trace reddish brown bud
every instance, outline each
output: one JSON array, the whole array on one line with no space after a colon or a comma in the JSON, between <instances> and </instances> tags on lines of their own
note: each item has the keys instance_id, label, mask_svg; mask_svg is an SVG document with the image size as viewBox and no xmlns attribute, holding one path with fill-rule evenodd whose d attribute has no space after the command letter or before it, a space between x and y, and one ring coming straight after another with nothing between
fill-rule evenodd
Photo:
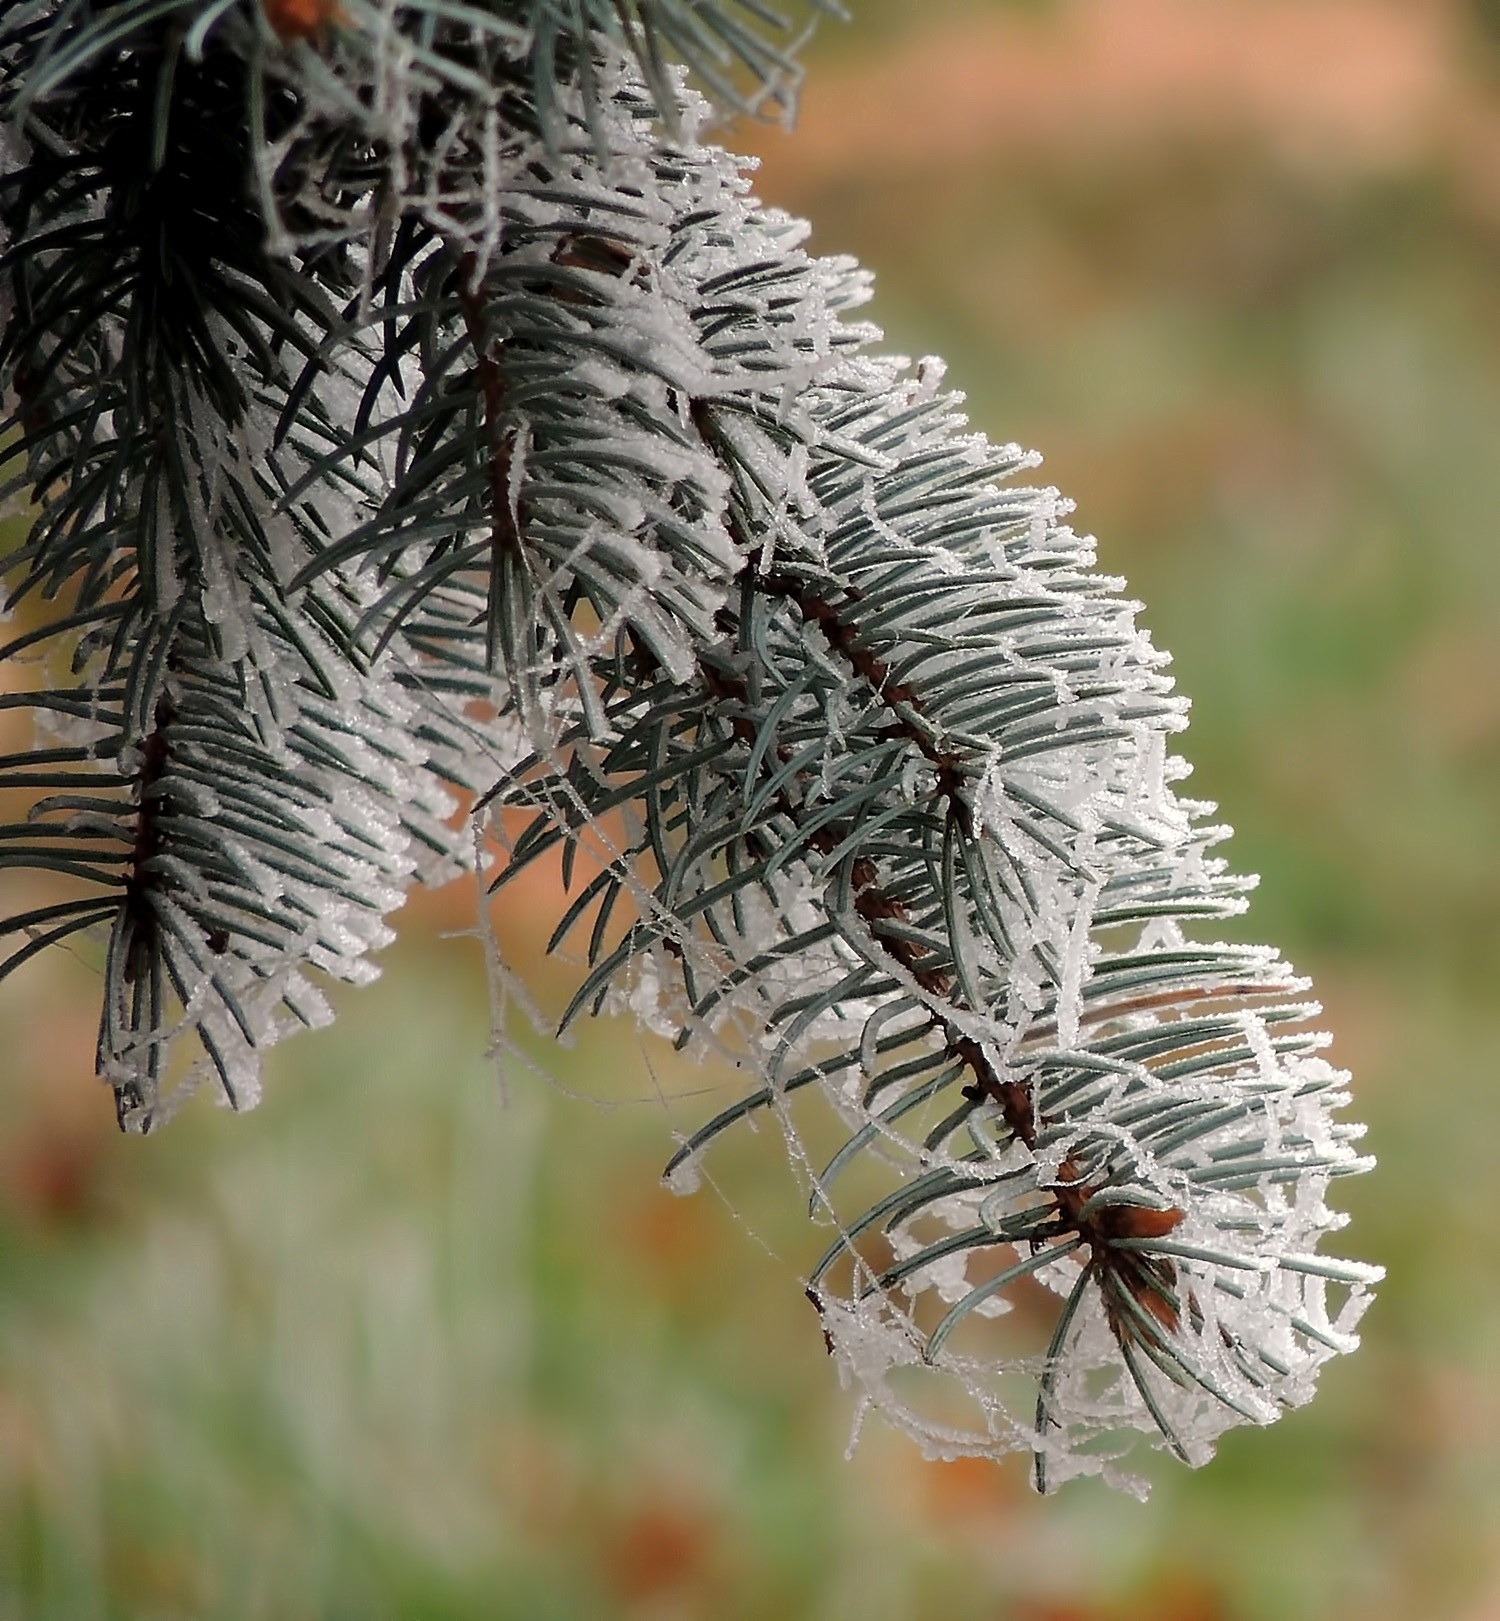
<instances>
[{"instance_id":1,"label":"reddish brown bud","mask_svg":"<svg viewBox=\"0 0 1500 1621\"><path fill-rule=\"evenodd\" d=\"M347 18L336 0L262 0L263 10L272 29L283 43L321 37L329 27L346 24Z\"/></svg>"}]
</instances>

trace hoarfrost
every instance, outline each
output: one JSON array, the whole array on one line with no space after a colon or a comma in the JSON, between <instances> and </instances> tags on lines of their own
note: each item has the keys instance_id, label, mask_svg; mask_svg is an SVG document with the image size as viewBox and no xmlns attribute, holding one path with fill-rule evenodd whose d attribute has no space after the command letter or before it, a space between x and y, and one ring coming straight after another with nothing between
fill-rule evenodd
<instances>
[{"instance_id":1,"label":"hoarfrost","mask_svg":"<svg viewBox=\"0 0 1500 1621\"><path fill-rule=\"evenodd\" d=\"M348 271L348 314L287 421L267 403L289 385L274 375L234 430L194 396L165 431L184 472L170 499L138 477L84 539L126 558L137 524L161 537L110 635L79 642L75 684L35 693L47 725L84 741L77 790L38 807L39 827L105 832L122 879L88 924L109 933L99 1056L126 1123L145 1129L205 1082L236 1108L255 1102L264 1048L331 1013L315 978L361 983L410 882L472 863L446 785L485 791L498 836L511 809L529 818L499 881L553 847L547 825L603 863L559 931L586 933L588 969L572 1010L615 1005L666 1036L736 1053L756 1085L683 1140L667 1179L685 1191L721 1129L772 1110L835 1238L806 1279L842 1381L935 1456L1031 1452L1042 1488L1081 1473L1117 1479L1135 1436L1198 1464L1232 1423L1264 1423L1308 1398L1321 1363L1351 1347L1378 1271L1319 1253L1343 1219L1325 1201L1331 1180L1366 1168L1301 984L1272 951L1200 939L1245 905L1207 807L1174 794L1186 704L1057 491L1016 486L1038 458L971 432L936 363L870 354L877 332L848 318L870 290L856 265L806 254L804 224L754 203L742 162L697 141L691 96L681 138L664 140L633 65L604 40L588 60L596 85L512 118L508 70L530 43L499 17L448 7L443 50L408 30L402 8L349 0L358 21L311 49L255 48L284 106L254 164L276 251ZM34 454L40 499L130 414L77 409ZM108 314L60 388L92 402L124 352L122 321ZM845 1128L845 1146L817 1170L800 1122L820 1110ZM1044 1347L1011 1301L1039 1285L1052 1311ZM409 323L395 364L379 359L393 310ZM873 1203L843 1174L857 1161L885 1179Z\"/></svg>"},{"instance_id":2,"label":"hoarfrost","mask_svg":"<svg viewBox=\"0 0 1500 1621\"><path fill-rule=\"evenodd\" d=\"M1187 770L1168 746L1187 714L1119 581L1093 573L1095 541L1068 528L1062 496L1009 484L1037 458L970 433L937 368L856 353L872 334L841 317L865 292L846 267L804 259L788 222L747 205L738 166L693 147L672 154L685 209L721 222L709 242L678 234L669 276L655 274L652 243L632 237L635 272L678 314L651 318L684 346L708 285L743 288L731 344L714 336L715 385L689 417L727 481L706 507L756 589L723 591L695 675L617 712L614 735L561 734L556 765L513 785L521 801L557 805L559 826L576 837L635 780L649 789L645 827L617 858L612 885L630 913L574 1008L601 994L663 1032L737 1053L762 1083L683 1140L668 1185L696 1187L701 1157L719 1131L763 1108L775 1111L836 1237L807 1280L843 1382L936 1456L1030 1451L1043 1489L1082 1472L1140 1488L1124 1465L1135 1435L1199 1464L1229 1425L1264 1422L1307 1399L1320 1364L1350 1346L1377 1270L1318 1257L1319 1242L1343 1223L1324 1200L1331 1179L1365 1168L1300 982L1270 950L1203 941L1203 927L1242 911L1247 887L1213 851L1226 831L1171 787ZM818 1101L847 1127L846 1147L816 1173L796 1124ZM1015 1292L1039 1284L1054 1304L1049 1344L1030 1344ZM882 1165L887 1190L875 1203L846 1201L843 1171L858 1158Z\"/></svg>"}]
</instances>

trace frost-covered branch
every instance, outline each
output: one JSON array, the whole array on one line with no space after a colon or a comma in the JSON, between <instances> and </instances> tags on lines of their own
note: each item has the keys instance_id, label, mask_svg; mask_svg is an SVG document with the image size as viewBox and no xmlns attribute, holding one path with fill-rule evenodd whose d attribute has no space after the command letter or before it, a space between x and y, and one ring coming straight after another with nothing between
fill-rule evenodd
<instances>
[{"instance_id":1,"label":"frost-covered branch","mask_svg":"<svg viewBox=\"0 0 1500 1621\"><path fill-rule=\"evenodd\" d=\"M52 941L85 933L106 941L100 1069L138 1129L171 1106L175 1046L190 1035L229 1102L253 1101L260 1051L290 1027L326 1016L310 975L359 978L407 884L469 855L453 795L479 789L484 813L531 813L491 878L495 888L559 845L572 892L551 944L584 939L587 969L568 1013L621 1005L682 1042L733 1048L757 1080L683 1142L669 1173L683 1187L720 1131L760 1110L780 1119L832 1241L806 1282L843 1377L936 1453L1030 1451L1039 1485L1114 1469L1136 1431L1199 1463L1222 1430L1305 1401L1320 1363L1351 1346L1375 1271L1320 1255L1331 1179L1363 1169L1304 986L1271 950L1213 942L1250 887L1226 869L1210 807L1178 796L1171 742L1187 715L1118 581L1101 574L1056 492L1019 485L1035 458L972 433L937 364L882 357L852 311L869 291L852 263L807 256L802 225L754 202L739 163L699 137L707 108L665 69L663 41L728 98L734 58L775 98L792 82L791 60L740 4L294 6L132 0L116 7L19 6L0 27L8 107L26 141L5 181L9 462L37 517L6 563L19 628L5 652L35 678L6 701L39 714L38 747L0 761L0 785L30 800L0 844L0 865L35 885L7 922L16 967ZM843 1123L845 1146L814 1171L801 1132L818 1109ZM584 877L576 856L605 843L613 856Z\"/></svg>"}]
</instances>

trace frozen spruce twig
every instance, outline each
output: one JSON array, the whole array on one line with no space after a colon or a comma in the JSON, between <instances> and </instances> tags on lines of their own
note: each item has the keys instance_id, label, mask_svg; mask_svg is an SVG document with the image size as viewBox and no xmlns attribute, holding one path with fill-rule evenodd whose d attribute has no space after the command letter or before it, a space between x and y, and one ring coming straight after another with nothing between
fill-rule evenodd
<instances>
[{"instance_id":1,"label":"frozen spruce twig","mask_svg":"<svg viewBox=\"0 0 1500 1621\"><path fill-rule=\"evenodd\" d=\"M1306 1401L1321 1362L1350 1347L1377 1270L1320 1255L1332 1178L1364 1169L1305 987L1271 950L1211 942L1248 890L1215 852L1226 831L1173 789L1185 703L1056 493L1018 484L1035 459L970 433L937 363L882 358L849 312L868 292L853 264L805 255L802 225L753 202L739 163L698 136L707 108L666 65L674 52L726 103L787 106L797 79L789 30L749 0L605 4L166 0L65 6L39 0L3 12L6 492L34 515L9 552L8 706L34 714L36 743L0 761L16 820L2 829L10 971L57 940L98 939L106 976L98 1062L128 1127L146 1130L205 1079L236 1107L254 1101L264 1048L327 1013L316 978L361 979L408 884L462 864L474 846L453 812L466 795L503 838L493 889L560 846L569 895L551 944L578 943L588 967L567 1015L621 1005L680 1040L733 1050L757 1081L682 1143L668 1174L682 1188L719 1132L760 1111L779 1120L830 1241L806 1285L844 1379L934 1454L1030 1452L1039 1486L1118 1469L1138 1436L1201 1463L1223 1429ZM844 1146L819 1166L806 1131L820 1110L841 1125Z\"/></svg>"}]
</instances>

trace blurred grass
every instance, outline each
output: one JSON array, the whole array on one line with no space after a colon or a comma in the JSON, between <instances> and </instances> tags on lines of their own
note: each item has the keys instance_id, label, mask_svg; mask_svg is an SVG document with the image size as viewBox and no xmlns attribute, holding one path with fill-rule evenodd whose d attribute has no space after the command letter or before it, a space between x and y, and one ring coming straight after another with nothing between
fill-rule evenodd
<instances>
[{"instance_id":1,"label":"blurred grass","mask_svg":"<svg viewBox=\"0 0 1500 1621\"><path fill-rule=\"evenodd\" d=\"M807 1618L811 1621L1485 1621L1500 1617L1500 1220L1490 1146L1500 1137L1500 860L1500 76L1491 6L1447 0L1051 0L865 0L854 28L821 36L798 135L736 131L763 154L762 194L812 216L820 250L855 252L880 275L875 313L900 349L943 353L987 432L1040 446L1110 570L1127 575L1194 705L1194 791L1223 803L1238 864L1264 875L1246 930L1277 941L1319 983L1381 1170L1347 1189L1351 1252L1391 1268L1358 1356L1329 1367L1318 1402L1267 1432L1235 1435L1205 1472L1163 1471L1147 1508L1083 1486L1040 1505L1013 1470L926 1463L878 1430L844 1463L847 1412L794 1279L813 1253L773 1133L743 1134L709 1163L732 1197L673 1200L656 1186L670 1123L651 1097L722 1083L607 1025L540 1061L596 1107L517 1072L504 1107L489 1065L482 981L451 896L415 907L382 984L277 1059L266 1105L244 1120L195 1107L158 1140L120 1142L89 1072L91 979L71 958L29 968L0 999L0 1621L187 1618ZM516 961L533 972L546 897L532 896L501 920Z\"/></svg>"}]
</instances>

